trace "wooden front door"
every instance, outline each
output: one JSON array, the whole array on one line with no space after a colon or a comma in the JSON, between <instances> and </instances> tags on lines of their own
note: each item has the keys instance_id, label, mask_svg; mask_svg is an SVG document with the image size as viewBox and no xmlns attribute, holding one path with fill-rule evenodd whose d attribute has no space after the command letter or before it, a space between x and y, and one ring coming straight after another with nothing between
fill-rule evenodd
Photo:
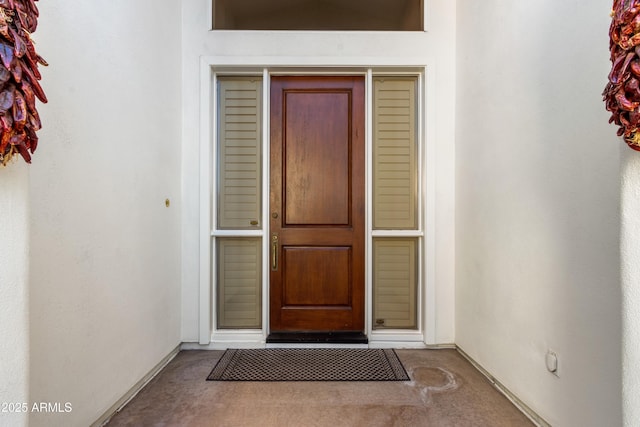
<instances>
[{"instance_id":1,"label":"wooden front door","mask_svg":"<svg viewBox=\"0 0 640 427\"><path fill-rule=\"evenodd\" d=\"M365 217L364 77L279 76L271 79L270 196L270 332L297 332L364 331L364 289Z\"/></svg>"}]
</instances>

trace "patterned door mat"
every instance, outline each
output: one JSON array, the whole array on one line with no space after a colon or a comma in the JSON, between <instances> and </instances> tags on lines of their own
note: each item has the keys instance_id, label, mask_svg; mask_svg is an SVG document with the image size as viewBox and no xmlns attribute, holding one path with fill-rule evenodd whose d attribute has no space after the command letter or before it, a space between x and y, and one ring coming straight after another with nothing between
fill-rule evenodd
<instances>
[{"instance_id":1,"label":"patterned door mat","mask_svg":"<svg viewBox=\"0 0 640 427\"><path fill-rule=\"evenodd\" d=\"M284 348L280 349L234 349L226 350L208 377L208 381L406 381L410 379L395 351L391 349L299 349Z\"/></svg>"}]
</instances>

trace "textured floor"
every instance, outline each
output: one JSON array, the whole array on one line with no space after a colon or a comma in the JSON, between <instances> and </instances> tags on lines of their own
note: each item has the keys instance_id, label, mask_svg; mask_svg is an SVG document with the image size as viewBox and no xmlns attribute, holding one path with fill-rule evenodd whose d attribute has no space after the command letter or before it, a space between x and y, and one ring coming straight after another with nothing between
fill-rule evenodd
<instances>
[{"instance_id":1,"label":"textured floor","mask_svg":"<svg viewBox=\"0 0 640 427\"><path fill-rule=\"evenodd\" d=\"M413 381L407 382L218 382L205 380L223 351L183 351L143 390L119 413L112 418L108 426L332 426L437 426L492 426L530 426L534 425L502 395L471 365L454 350L398 350L397 352Z\"/></svg>"}]
</instances>

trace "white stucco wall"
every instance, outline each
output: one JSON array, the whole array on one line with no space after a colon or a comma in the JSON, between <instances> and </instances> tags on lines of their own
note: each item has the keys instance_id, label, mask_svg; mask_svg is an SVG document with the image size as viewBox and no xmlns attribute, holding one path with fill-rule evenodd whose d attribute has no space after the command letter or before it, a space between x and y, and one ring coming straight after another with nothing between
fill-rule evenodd
<instances>
[{"instance_id":1,"label":"white stucco wall","mask_svg":"<svg viewBox=\"0 0 640 427\"><path fill-rule=\"evenodd\" d=\"M609 69L608 34L610 3L599 1L551 1L519 2L458 0L456 180L456 343L553 426L612 426L621 424L619 204L619 146L614 127L606 124L609 116L600 97ZM546 371L545 354L549 348L559 355L559 378Z\"/></svg>"},{"instance_id":2,"label":"white stucco wall","mask_svg":"<svg viewBox=\"0 0 640 427\"><path fill-rule=\"evenodd\" d=\"M621 226L621 248L623 303L623 404L623 421L625 427L638 426L640 423L640 275L640 154L624 147L621 174L622 179Z\"/></svg>"},{"instance_id":3,"label":"white stucco wall","mask_svg":"<svg viewBox=\"0 0 640 427\"><path fill-rule=\"evenodd\" d=\"M71 403L73 412L60 414L31 414L30 426L78 426L91 424L180 343L180 193L181 65L180 2L165 0L39 1L41 13L36 38L38 51L52 64L43 70L43 83L50 102L40 110L44 126L40 134L40 144L31 169L30 198L30 282L31 361L30 401ZM171 208L165 207L165 198L171 199Z\"/></svg>"},{"instance_id":4,"label":"white stucco wall","mask_svg":"<svg viewBox=\"0 0 640 427\"><path fill-rule=\"evenodd\" d=\"M0 412L0 426L26 426L28 421L28 412L22 412L22 406L15 407L15 403L28 403L29 357L28 282L29 199L29 175L27 167L21 158L5 167L0 166L0 219L2 226L0 234L0 404L14 404L3 408L8 412Z\"/></svg>"},{"instance_id":5,"label":"white stucco wall","mask_svg":"<svg viewBox=\"0 0 640 427\"><path fill-rule=\"evenodd\" d=\"M428 2L428 33L321 32L211 31L210 0L191 0L183 2L183 142L183 248L182 339L188 342L197 342L199 337L199 157L200 57L204 56L224 58L227 63L255 60L257 67L268 66L270 60L292 66L311 65L328 62L327 58L342 64L362 63L373 66L381 59L414 64L418 61L428 66L429 79L434 83L434 92L427 94L432 122L428 123L430 136L433 143L434 169L432 175L436 210L434 224L426 232L435 234L435 247L427 249L435 252L435 269L430 271L434 285L432 300L437 311L426 313L434 332L430 343L452 343L454 339L454 120L455 64L455 3L447 0L433 0Z\"/></svg>"}]
</instances>

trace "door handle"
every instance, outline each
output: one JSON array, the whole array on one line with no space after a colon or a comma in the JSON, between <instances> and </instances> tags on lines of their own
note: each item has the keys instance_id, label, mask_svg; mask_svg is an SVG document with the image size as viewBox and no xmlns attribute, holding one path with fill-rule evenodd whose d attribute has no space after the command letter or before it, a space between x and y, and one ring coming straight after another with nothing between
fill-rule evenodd
<instances>
[{"instance_id":1,"label":"door handle","mask_svg":"<svg viewBox=\"0 0 640 427\"><path fill-rule=\"evenodd\" d=\"M274 272L278 270L278 237L275 233L272 237L272 246L271 244L272 250L271 268Z\"/></svg>"}]
</instances>

